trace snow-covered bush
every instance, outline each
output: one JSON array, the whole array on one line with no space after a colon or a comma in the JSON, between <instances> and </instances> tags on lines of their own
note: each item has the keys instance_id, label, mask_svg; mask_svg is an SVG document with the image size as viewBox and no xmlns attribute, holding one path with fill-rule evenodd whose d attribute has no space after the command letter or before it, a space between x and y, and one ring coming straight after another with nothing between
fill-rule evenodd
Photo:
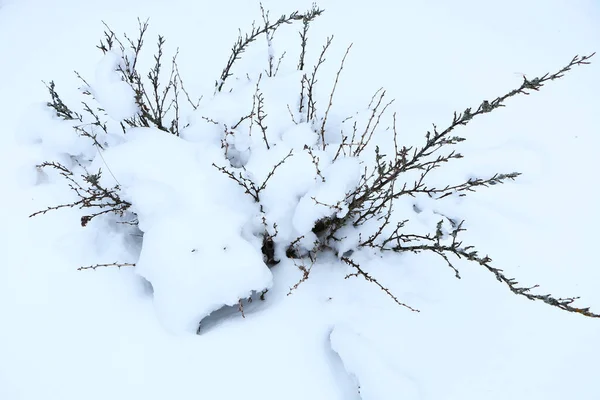
<instances>
[{"instance_id":1,"label":"snow-covered bush","mask_svg":"<svg viewBox=\"0 0 600 400\"><path fill-rule=\"evenodd\" d=\"M388 253L400 258L406 252L435 254L460 279L456 261L463 259L479 264L517 295L590 317L600 317L586 308L574 307L575 298L559 298L533 292L534 287L523 287L459 237L465 226L461 216L439 211L439 202L454 202L482 187L496 186L519 177L519 172L498 173L483 177L470 170L461 179L443 169L451 163L460 165L464 138L454 133L477 117L501 109L511 97L530 94L576 66L588 63L590 56L576 57L558 72L531 79L524 77L520 86L492 100L454 114L446 128L433 127L420 141L412 142L398 131L392 103L383 89L377 90L365 108L357 98L358 112L336 108L336 93L351 45L341 60L336 74L326 79L319 74L334 38L329 38L315 57L309 56L308 34L312 22L323 13L316 6L306 12L285 15L273 22L263 9L262 22L237 39L212 95L195 102L184 86L175 55L164 69L164 37L158 37L158 49L148 73L142 75L144 42L148 24L140 21L138 39L120 38L107 26L99 48L103 55L91 84L82 77L81 93L89 99L78 112L61 100L52 81L48 86L51 97L46 110L50 127L34 130L32 139L40 143L54 159L40 161L39 172L53 170L63 177L74 194L73 202L50 207L33 215L66 207L81 208L81 226L89 225L96 217L109 218L144 237L137 263L102 263L80 269L131 266L152 285L157 312L167 327L174 331L195 331L204 317L225 306L237 306L244 316L244 304L259 297L263 301L279 268L299 268L301 278L288 290L290 295L319 267L334 265L346 278L361 277L375 285L399 305L417 313L416 307L405 303L371 272L370 263ZM293 22L300 25L300 44L287 44L284 52L276 54L273 44L275 31ZM267 51L263 59L251 60L257 68L237 71L236 66L247 48L257 39L266 39Z\"/></svg>"}]
</instances>

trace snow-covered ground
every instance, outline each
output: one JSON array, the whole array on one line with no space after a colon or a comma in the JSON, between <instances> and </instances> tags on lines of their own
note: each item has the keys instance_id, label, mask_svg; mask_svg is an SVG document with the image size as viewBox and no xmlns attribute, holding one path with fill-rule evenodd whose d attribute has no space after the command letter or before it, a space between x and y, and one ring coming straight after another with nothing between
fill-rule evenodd
<instances>
[{"instance_id":1,"label":"snow-covered ground","mask_svg":"<svg viewBox=\"0 0 600 400\"><path fill-rule=\"evenodd\" d=\"M133 130L95 161L94 167L111 166L102 179L117 178L136 207L145 239L142 252L135 232L98 217L83 229L80 210L66 208L29 219L30 213L73 200L73 194L55 174L42 175L34 169L35 163L91 149L40 106L49 96L43 81L54 80L65 102L77 105L82 99L74 69L99 89L110 88L104 108L119 119L128 113L127 93L110 74L112 60L97 49L106 22L116 33L136 34L137 18L150 18L148 57L158 33L165 35L169 55L179 46L179 67L188 91L205 95L207 117L237 120L251 105L255 84L234 83L251 96L210 99L240 27L244 32L261 13L257 2L158 1L0 0L0 173L2 185L0 263L0 399L411 399L529 399L599 400L600 322L515 296L480 266L460 263L461 281L437 258L423 254L373 260L369 270L404 302L421 310L418 314L399 307L376 287L359 278L343 279L351 271L338 262L319 262L290 297L286 293L303 275L290 261L269 269L260 260L260 243L252 242L253 201L211 165L221 151L216 131L197 117L180 139L150 130ZM500 95L521 84L523 74L531 77L562 68L572 57L600 50L600 5L594 0L419 1L327 1L318 4L327 11L311 26L309 42L314 59L328 35L336 35L321 74L328 88L348 45L353 43L340 80L331 120L340 119L365 106L377 88L384 86L393 99L401 138L418 138L435 123L445 127L454 112ZM506 108L479 118L458 133L469 139L460 147L467 163L450 164L434 179L517 170L524 174L516 181L482 190L443 209L467 220L464 239L494 259L494 265L526 285L539 284L541 293L582 297L578 304L600 311L600 271L595 250L600 213L595 192L599 181L595 161L600 142L600 58L594 57L591 65L577 67L539 92L510 100ZM290 222L279 226L278 241L309 233L315 208L305 205L312 195L332 202L352 184L353 160L322 171L336 187L314 185L297 172L315 166L296 155L281 169L288 180L272 178L273 190L262 193L270 208L268 217ZM273 140L279 150L252 155L247 168L261 181L289 149L300 151L310 131L291 124L285 104L298 90L283 79L262 82L270 126L291 125ZM236 68L253 73L264 66L265 41L259 39ZM297 26L284 26L276 34L275 55L298 44ZM310 8L311 1L280 2L262 1L273 16ZM265 300L246 304L241 318L235 299L270 286ZM118 261L139 263L137 267L77 271L79 266ZM193 324L225 303L234 306L213 312L196 336ZM435 215L423 213L414 219L425 225L436 221ZM289 204L303 195L306 201L293 210ZM237 150L253 145L236 139ZM210 260L218 260L221 269L216 272Z\"/></svg>"}]
</instances>

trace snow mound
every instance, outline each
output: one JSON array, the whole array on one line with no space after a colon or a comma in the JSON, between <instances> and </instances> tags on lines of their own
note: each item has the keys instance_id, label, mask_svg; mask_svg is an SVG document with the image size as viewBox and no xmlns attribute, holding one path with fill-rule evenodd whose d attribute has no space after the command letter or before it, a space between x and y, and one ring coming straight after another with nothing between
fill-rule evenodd
<instances>
[{"instance_id":1,"label":"snow mound","mask_svg":"<svg viewBox=\"0 0 600 400\"><path fill-rule=\"evenodd\" d=\"M167 329L173 332L195 332L201 319L225 305L233 305L252 294L270 287L273 275L263 261L261 252L248 241L245 226L252 215L252 206L243 195L232 196L229 189L236 190L207 160L217 149L193 144L158 130L139 128L128 132L129 142L107 150L92 166L101 169L105 161L112 173L103 175L106 187L113 185L115 176L123 189L123 198L133 203L139 220L139 227L144 233L144 243L136 269L137 273L149 281L153 286L156 309L160 319Z\"/></svg>"},{"instance_id":2,"label":"snow mound","mask_svg":"<svg viewBox=\"0 0 600 400\"><path fill-rule=\"evenodd\" d=\"M133 90L127 83L122 80L119 69L126 70L122 56L114 51L108 51L99 63L96 70L95 77L96 81L89 89L95 98L105 110L110 117L118 121L130 118L135 115L139 111L135 101L135 94Z\"/></svg>"}]
</instances>

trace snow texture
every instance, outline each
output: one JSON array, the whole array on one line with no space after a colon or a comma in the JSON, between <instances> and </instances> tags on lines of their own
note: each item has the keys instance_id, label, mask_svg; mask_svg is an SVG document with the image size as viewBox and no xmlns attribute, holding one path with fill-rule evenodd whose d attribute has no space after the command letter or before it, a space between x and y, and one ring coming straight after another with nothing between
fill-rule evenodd
<instances>
[{"instance_id":1,"label":"snow texture","mask_svg":"<svg viewBox=\"0 0 600 400\"><path fill-rule=\"evenodd\" d=\"M261 291L271 286L272 274L262 260L262 253L242 237L244 226L253 210L249 207L243 207L246 199L236 194L235 190L209 162L211 154L220 153L220 148L213 148L205 144L190 145L178 138L158 130L139 128L128 131L128 142L110 149L104 153L97 166L110 165L111 173L119 177L118 183L123 186L126 200L135 205L140 230L144 232L144 245L135 271L152 284L158 316L167 328L174 332L186 331L194 333L203 318L223 306L237 304L240 299L250 297L253 291ZM115 185L107 182L106 187Z\"/></svg>"},{"instance_id":2,"label":"snow texture","mask_svg":"<svg viewBox=\"0 0 600 400\"><path fill-rule=\"evenodd\" d=\"M284 246L297 239L301 252L315 245L314 221L347 212L342 200L357 184L366 165L372 165L375 145L389 154L391 113L381 121L370 147L360 155L335 158L336 143L371 116L367 105L377 88L385 86L403 143L420 143L434 121L440 128L450 121L453 112L510 90L527 77L558 69L576 54L592 54L600 36L600 8L596 1L534 0L525 3L513 0L490 4L473 0L416 2L375 0L368 4L328 1L318 4L327 11L311 26L307 62L312 68L327 35L336 34L317 84L317 114L322 117L347 43L354 43L343 70L325 128L329 147L323 150L318 127L304 121L298 111L301 73L297 70L298 26L281 26L271 44L262 37L242 55L222 93L212 94L238 29L260 20L258 4L243 2L152 2L108 0L94 4L72 0L0 0L1 116L0 174L3 190L0 250L0 400L67 399L298 399L599 400L596 365L600 354L598 322L514 296L485 270L468 263L457 263L463 279L457 280L441 259L429 254L389 255L356 250L351 256L405 303L422 310L418 314L399 307L377 287L361 278L343 279L354 270L329 253L314 262L287 259ZM468 140L457 147L464 157L431 174L431 183L443 185L498 172L524 172L517 181L440 202L425 198L398 199L393 214L415 232L429 232L442 216L466 220L463 239L490 254L506 274L559 296L575 294L594 310L600 310L594 229L600 222L600 211L590 190L599 182L594 166L599 140L600 61L572 71L535 94L511 101L506 108L480 118L459 132ZM117 71L126 67L118 50L103 54L96 48L105 20L115 32L134 36L140 9L151 22L140 69L144 74L151 65L156 33L166 36L164 71L178 46L180 71L188 92L204 96L196 111L186 103L179 137L154 128L122 128L120 124L138 113L133 92ZM70 167L79 183L85 173L101 173L100 183L133 205L126 215L96 217L84 228L80 221L90 210L67 207L28 219L33 212L78 199L55 170L34 167L46 160ZM62 120L44 103L49 95L41 81L54 80L63 101L80 111L82 99L107 120L107 132L88 124L99 143L77 133L78 120ZM336 251L343 255L378 228L372 224L342 229ZM257 86L264 99L266 139L258 124L238 123L256 103ZM274 0L262 3L274 16L310 7L311 2L302 0L291 9ZM268 266L261 250L265 229L275 242L277 265ZM252 180L260 189L260 205L243 187L220 170L223 166L242 182ZM137 266L77 271L77 267L117 261ZM287 50L277 77L264 74L271 56L275 62ZM292 290L304 274L299 268L310 268L310 278ZM91 82L82 86L73 69Z\"/></svg>"}]
</instances>

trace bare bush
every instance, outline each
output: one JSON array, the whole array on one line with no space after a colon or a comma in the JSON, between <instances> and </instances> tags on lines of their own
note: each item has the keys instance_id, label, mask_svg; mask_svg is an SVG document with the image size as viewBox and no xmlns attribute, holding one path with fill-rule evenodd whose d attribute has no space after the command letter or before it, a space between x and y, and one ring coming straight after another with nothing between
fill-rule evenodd
<instances>
[{"instance_id":1,"label":"bare bush","mask_svg":"<svg viewBox=\"0 0 600 400\"><path fill-rule=\"evenodd\" d=\"M399 216L395 211L394 204L399 198L424 196L440 201L455 196L464 196L479 189L498 185L517 178L521 173L512 171L497 173L487 177L448 183L441 187L429 183L430 173L464 156L454 148L466 139L455 132L476 118L503 108L510 98L540 90L546 83L560 78L574 67L587 64L593 55L576 56L561 70L531 79L525 77L519 86L490 101L484 100L476 107L455 113L446 127L442 129L435 126L425 134L421 145L401 144L396 124L396 114L392 113L393 124L386 132L391 132L393 145L383 150L373 141L393 103L382 88L371 97L366 124L354 120L351 133L343 134L340 143L327 142L328 121L341 75L351 46L346 49L322 112L317 106L316 86L321 84L317 78L334 37L327 38L312 69L307 65L308 35L310 24L324 11L315 6L303 14L296 12L282 16L273 23L262 6L262 25L253 24L249 33L239 35L231 50L231 54L215 84L215 95L223 91L228 78L234 75L234 64L257 38L264 34L269 47L280 26L301 22L299 59L296 68L303 73L300 80L297 106L287 106L294 123L309 123L319 139L318 144L303 147L314 163L315 179L325 183L319 152L328 152L333 164L345 158L359 158L364 161L364 170L358 183L337 204L327 204L314 197L315 205L330 209L328 215L316 221L312 230L317 239L310 248L300 245L303 235L284 245L284 249L278 253L277 228L281 221L267 221L261 195L283 164L296 154L292 150L277 162L262 181L257 181L232 154L227 136L236 135L236 130L244 130L249 136L258 131L267 151L272 151L264 95L260 88L262 75L258 77L251 111L230 128L220 120L202 116L206 122L223 127L224 165L212 165L234 182L253 199L263 216L262 252L268 265L277 265L276 254L284 254L296 264L302 273L301 280L290 289L290 293L310 277L310 272L321 254L328 252L337 256L340 264L348 266L354 271L345 277L360 277L377 286L399 305L413 311L419 311L404 303L352 258L353 251L369 249L384 253L432 253L440 257L459 279L460 273L454 262L461 259L476 263L490 272L514 294L588 317L600 317L588 308L574 306L575 297L558 298L551 295L533 293L537 286L520 286L518 282L493 265L490 257L481 255L472 245L464 244L460 239L464 221L443 216L429 234L417 233L406 229L411 215ZM98 47L103 53L116 50L121 54L120 77L134 92L138 111L133 117L119 122L123 132L132 127L153 127L178 137L181 131L181 97L194 111L199 107L184 88L176 62L177 54L171 59L171 67L164 80L163 58L164 38L159 36L153 68L144 76L138 70L138 63L148 26L147 22L138 21L138 38L121 40L107 25L103 40ZM76 179L68 168L56 162L45 162L39 168L51 167L60 173L79 197L76 202L47 208L31 216L66 207L77 207L95 210L81 219L82 227L95 217L110 213L121 215L135 206L119 198L120 186L105 189L100 183L101 171ZM63 103L52 81L49 86L51 100L48 104L60 118L77 122L75 128L80 135L91 139L100 151L106 146L98 136L109 132L101 109L94 110L85 103L82 113L73 111ZM343 229L357 229L368 224L377 226L369 235L361 235L356 248L340 253L338 243ZM284 54L276 62L273 54L269 53L265 73L267 79L276 75L280 68ZM133 266L129 264L112 263L80 268L89 269L111 266Z\"/></svg>"}]
</instances>

